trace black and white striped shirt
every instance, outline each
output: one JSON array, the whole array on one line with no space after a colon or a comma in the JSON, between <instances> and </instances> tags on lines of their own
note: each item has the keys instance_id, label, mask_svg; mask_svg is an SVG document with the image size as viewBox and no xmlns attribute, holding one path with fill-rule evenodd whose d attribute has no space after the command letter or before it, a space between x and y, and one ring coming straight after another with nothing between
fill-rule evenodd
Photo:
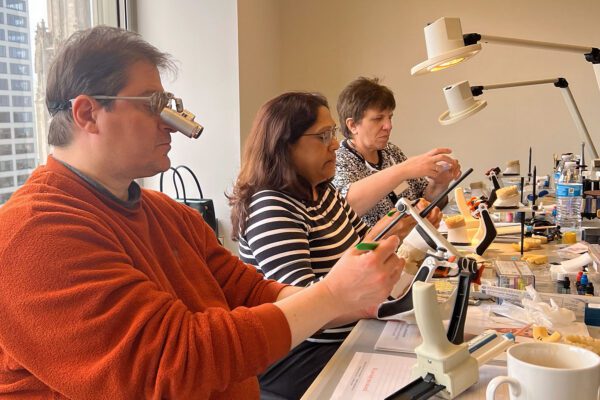
<instances>
[{"instance_id":1,"label":"black and white striped shirt","mask_svg":"<svg viewBox=\"0 0 600 400\"><path fill-rule=\"evenodd\" d=\"M322 279L347 249L359 243L369 229L355 213L336 189L329 184L316 201L303 202L279 191L265 190L258 192L252 196L249 207L249 216L246 229L239 241L239 251L241 259L248 264L254 265L263 272L266 278L297 286L308 286ZM351 330L353 325L327 330L307 340L314 342L329 343L343 340Z\"/></svg>"}]
</instances>

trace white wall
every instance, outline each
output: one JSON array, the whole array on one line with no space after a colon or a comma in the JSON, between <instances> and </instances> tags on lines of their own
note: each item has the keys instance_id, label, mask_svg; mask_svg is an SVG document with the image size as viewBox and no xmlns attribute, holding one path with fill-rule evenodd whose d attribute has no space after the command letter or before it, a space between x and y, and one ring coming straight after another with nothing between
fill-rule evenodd
<instances>
[{"instance_id":1,"label":"white wall","mask_svg":"<svg viewBox=\"0 0 600 400\"><path fill-rule=\"evenodd\" d=\"M281 35L282 26L284 22L281 18L281 7L283 3L279 0L238 0L239 72L240 86L241 146L242 150L259 106L267 100L281 93L281 82L282 78L281 61L282 46Z\"/></svg>"},{"instance_id":2,"label":"white wall","mask_svg":"<svg viewBox=\"0 0 600 400\"><path fill-rule=\"evenodd\" d=\"M441 127L436 118L447 108L442 93L443 86L467 79L472 85L560 77L566 77L593 138L600 148L600 93L591 66L579 55L489 44L471 61L439 73L416 77L410 76L409 69L426 58L422 27L441 16L461 17L464 31L600 47L600 32L595 21L600 13L600 0L579 0L550 2L543 0L511 0L476 2L465 0L301 0L139 0L136 8L138 31L148 40L180 61L181 69L178 79L164 85L184 99L184 103L206 127L205 133L195 142L177 134L171 154L174 165L187 164L198 173L206 197L214 198L222 234L227 237L226 245L235 251L236 245L229 241L229 208L223 195L231 186L239 169L240 150L258 107L268 99L286 90L320 91L328 97L334 112L338 93L348 82L360 75L380 77L395 92L397 103L392 141L401 146L408 155L421 153L435 146L451 146L464 167L476 168L471 180L481 180L485 169L519 158L525 173L529 145L534 148L534 162L541 173L550 169L552 154L567 151L578 152L580 141L558 89L548 86L506 89L487 92L481 97L488 101L488 107L478 114L453 126ZM156 188L156 179L148 179L145 184Z\"/></svg>"},{"instance_id":3,"label":"white wall","mask_svg":"<svg viewBox=\"0 0 600 400\"><path fill-rule=\"evenodd\" d=\"M221 236L225 236L227 248L237 249L229 240L230 231L229 208L224 195L234 180L239 166L240 130L240 116L238 68L237 6L235 0L139 0L136 9L137 31L148 41L163 51L170 52L179 63L179 73L176 80L163 78L163 86L183 99L185 107L195 114L198 122L205 126L204 132L199 139L191 140L181 134L174 134L170 157L174 166L182 164L189 166L198 176L205 196L214 200ZM146 187L158 188L157 177L143 180Z\"/></svg>"},{"instance_id":4,"label":"white wall","mask_svg":"<svg viewBox=\"0 0 600 400\"><path fill-rule=\"evenodd\" d=\"M441 127L436 119L447 108L442 93L445 85L468 79L472 85L559 77L563 75L570 83L572 92L595 143L600 149L600 94L591 65L580 55L488 44L473 60L439 73L415 77L409 75L410 68L426 58L423 27L441 16L461 17L463 31L600 47L600 32L596 21L600 13L600 0L553 1L537 0L472 1L468 0L401 0L281 0L281 90L303 89L320 91L327 96L334 110L339 91L350 81L360 75L380 77L395 92L397 103L392 141L401 146L408 155L423 152L434 146L451 146L464 167L475 167L474 180L482 180L482 171L512 159L520 159L523 172L527 167L528 147L533 146L535 163L541 171L549 171L553 153L568 151L578 152L580 141L559 90L550 85L545 86L496 90L484 93L482 97L488 101L487 108L473 117L451 126Z\"/></svg>"}]
</instances>

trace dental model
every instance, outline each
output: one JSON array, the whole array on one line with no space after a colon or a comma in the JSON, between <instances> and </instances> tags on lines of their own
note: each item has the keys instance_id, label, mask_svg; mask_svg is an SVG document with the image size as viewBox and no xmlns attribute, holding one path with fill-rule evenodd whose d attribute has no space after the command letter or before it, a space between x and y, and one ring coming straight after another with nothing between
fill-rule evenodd
<instances>
[{"instance_id":1,"label":"dental model","mask_svg":"<svg viewBox=\"0 0 600 400\"><path fill-rule=\"evenodd\" d=\"M503 173L504 176L516 176L520 175L520 164L519 160L513 160L507 162L507 166Z\"/></svg>"},{"instance_id":2,"label":"dental model","mask_svg":"<svg viewBox=\"0 0 600 400\"><path fill-rule=\"evenodd\" d=\"M462 246L466 246L471 244L468 233L466 224L465 219L462 215L456 215L445 218L445 223L448 229L448 241L455 245Z\"/></svg>"},{"instance_id":3,"label":"dental model","mask_svg":"<svg viewBox=\"0 0 600 400\"><path fill-rule=\"evenodd\" d=\"M519 207L519 193L516 185L513 185L502 188L496 190L496 194L497 198L494 202L493 207L499 209L515 209Z\"/></svg>"},{"instance_id":4,"label":"dental model","mask_svg":"<svg viewBox=\"0 0 600 400\"><path fill-rule=\"evenodd\" d=\"M467 202L465 198L463 189L461 187L457 187L454 191L455 201L458 207L460 212L464 219L467 229L472 229L473 232L470 237L474 234L479 225L479 221L472 216L471 211Z\"/></svg>"}]
</instances>

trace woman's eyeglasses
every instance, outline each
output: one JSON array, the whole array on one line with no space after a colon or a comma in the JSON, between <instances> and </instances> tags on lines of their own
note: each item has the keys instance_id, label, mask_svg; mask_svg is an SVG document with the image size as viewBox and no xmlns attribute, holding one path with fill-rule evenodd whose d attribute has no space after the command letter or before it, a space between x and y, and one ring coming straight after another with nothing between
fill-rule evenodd
<instances>
[{"instance_id":1,"label":"woman's eyeglasses","mask_svg":"<svg viewBox=\"0 0 600 400\"><path fill-rule=\"evenodd\" d=\"M325 146L329 146L334 138L338 139L337 138L337 132L339 131L339 127L335 126L334 127L324 130L318 133L305 134L304 136L315 136L319 137L322 142Z\"/></svg>"}]
</instances>

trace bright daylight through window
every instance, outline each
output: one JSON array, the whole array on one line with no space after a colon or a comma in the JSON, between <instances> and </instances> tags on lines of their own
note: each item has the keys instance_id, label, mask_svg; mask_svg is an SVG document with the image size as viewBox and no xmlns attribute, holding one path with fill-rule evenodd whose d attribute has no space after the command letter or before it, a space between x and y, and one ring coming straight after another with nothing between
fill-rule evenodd
<instances>
[{"instance_id":1,"label":"bright daylight through window","mask_svg":"<svg viewBox=\"0 0 600 400\"><path fill-rule=\"evenodd\" d=\"M45 91L46 75L56 48L75 31L99 24L103 24L116 26L117 16L117 0L0 0L0 206L6 202L18 187L22 185L36 166L45 162L49 151L46 138L49 116L45 106Z\"/></svg>"}]
</instances>

